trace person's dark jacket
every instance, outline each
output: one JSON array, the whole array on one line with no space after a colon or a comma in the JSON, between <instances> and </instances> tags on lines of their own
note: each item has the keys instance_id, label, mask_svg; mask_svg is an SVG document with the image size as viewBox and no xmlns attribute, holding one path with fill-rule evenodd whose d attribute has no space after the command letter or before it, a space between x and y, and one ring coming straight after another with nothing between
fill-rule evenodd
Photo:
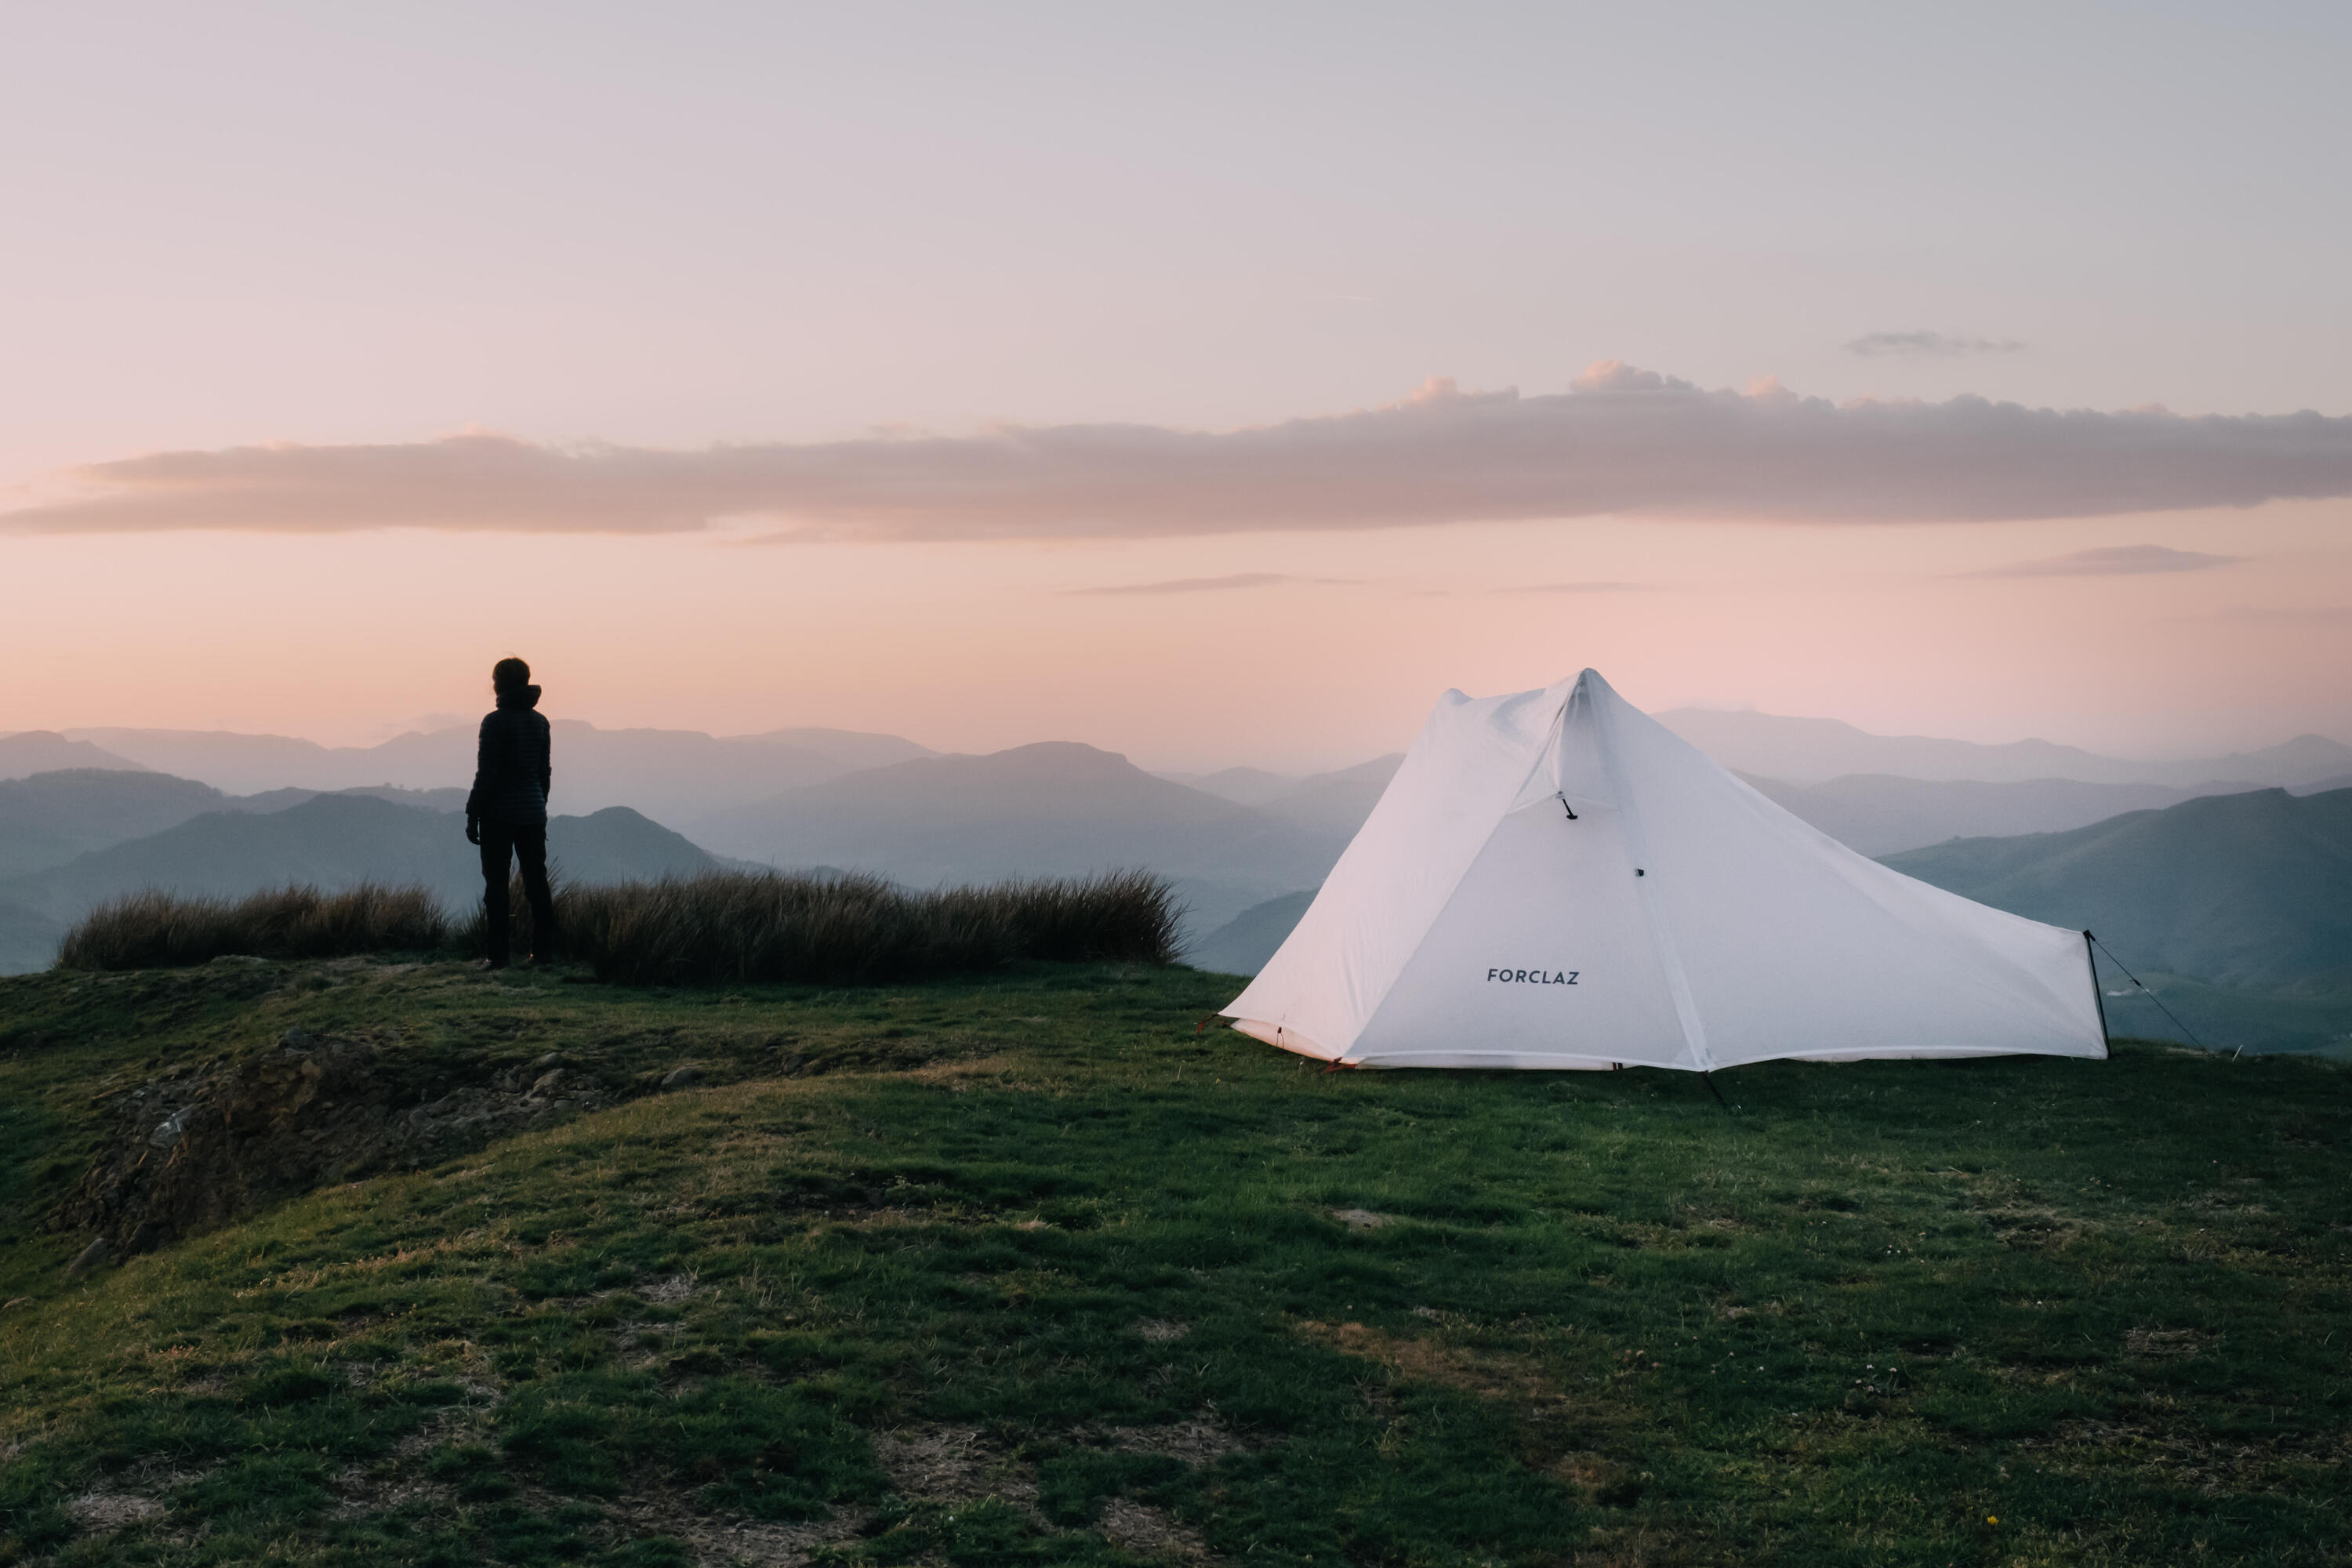
<instances>
[{"instance_id":1,"label":"person's dark jacket","mask_svg":"<svg viewBox=\"0 0 2352 1568\"><path fill-rule=\"evenodd\" d=\"M466 807L467 816L517 826L544 825L547 818L547 803L551 779L551 727L546 718L534 710L542 689L535 684L499 694L497 709L484 718L478 730L478 771Z\"/></svg>"}]
</instances>

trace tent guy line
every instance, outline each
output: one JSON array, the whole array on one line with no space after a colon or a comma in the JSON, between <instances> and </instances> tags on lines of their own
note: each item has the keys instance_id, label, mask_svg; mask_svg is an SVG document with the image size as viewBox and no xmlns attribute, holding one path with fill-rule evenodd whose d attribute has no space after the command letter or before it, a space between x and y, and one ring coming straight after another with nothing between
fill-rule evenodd
<instances>
[{"instance_id":1,"label":"tent guy line","mask_svg":"<svg viewBox=\"0 0 2352 1568\"><path fill-rule=\"evenodd\" d=\"M2105 952L2110 962L2164 1013L2165 1016L2184 1033L2200 1049L2204 1049L2202 1042L2161 1000L2153 990L2138 979L2114 953L2110 948L2086 929L2083 933L2086 942ZM2233 1060L2242 1055L2243 1046L2242 1041L2232 1054ZM2104 1022L2104 1005L2102 1001L2102 1016Z\"/></svg>"}]
</instances>

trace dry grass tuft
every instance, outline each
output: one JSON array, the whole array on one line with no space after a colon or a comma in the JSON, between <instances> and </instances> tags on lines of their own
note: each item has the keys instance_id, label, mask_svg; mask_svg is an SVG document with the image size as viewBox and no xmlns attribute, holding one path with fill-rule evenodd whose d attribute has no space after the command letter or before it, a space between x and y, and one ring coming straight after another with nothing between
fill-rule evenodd
<instances>
[{"instance_id":1,"label":"dry grass tuft","mask_svg":"<svg viewBox=\"0 0 2352 1568\"><path fill-rule=\"evenodd\" d=\"M557 889L558 948L611 983L648 985L755 983L893 984L986 971L1025 961L1171 963L1181 910L1166 880L1139 870L913 892L867 875L822 879L766 872L713 871L646 882ZM67 935L58 962L61 967L109 971L186 966L230 956L308 960L381 952L487 951L483 909L454 921L425 889L362 883L336 892L299 886L233 900L149 890L120 898L93 910ZM533 951L527 903L517 886L511 900L513 951Z\"/></svg>"},{"instance_id":2,"label":"dry grass tuft","mask_svg":"<svg viewBox=\"0 0 2352 1568\"><path fill-rule=\"evenodd\" d=\"M71 929L60 947L59 968L111 971L196 965L235 954L277 959L326 958L362 952L428 951L443 947L451 937L451 921L427 889L363 882L333 892L296 885L235 900L207 896L186 897L153 889L128 894L99 906Z\"/></svg>"},{"instance_id":3,"label":"dry grass tuft","mask_svg":"<svg viewBox=\"0 0 2352 1568\"><path fill-rule=\"evenodd\" d=\"M788 982L830 984L893 984L995 968L1021 961L1170 963L1174 956L1178 910L1167 882L1142 871L1116 872L1087 879L1045 879L917 893L863 875L823 879L766 872L716 871L652 882L566 889L558 908L563 947L609 982L636 984Z\"/></svg>"}]
</instances>

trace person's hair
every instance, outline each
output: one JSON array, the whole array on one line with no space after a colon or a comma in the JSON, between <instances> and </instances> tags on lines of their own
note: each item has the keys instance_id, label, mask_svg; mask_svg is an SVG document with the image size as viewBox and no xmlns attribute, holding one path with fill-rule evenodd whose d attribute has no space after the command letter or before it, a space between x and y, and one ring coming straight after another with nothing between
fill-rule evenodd
<instances>
[{"instance_id":1,"label":"person's hair","mask_svg":"<svg viewBox=\"0 0 2352 1568\"><path fill-rule=\"evenodd\" d=\"M499 691L518 690L529 684L530 676L530 666L520 658L508 657L498 661L493 667L492 679L494 689Z\"/></svg>"}]
</instances>

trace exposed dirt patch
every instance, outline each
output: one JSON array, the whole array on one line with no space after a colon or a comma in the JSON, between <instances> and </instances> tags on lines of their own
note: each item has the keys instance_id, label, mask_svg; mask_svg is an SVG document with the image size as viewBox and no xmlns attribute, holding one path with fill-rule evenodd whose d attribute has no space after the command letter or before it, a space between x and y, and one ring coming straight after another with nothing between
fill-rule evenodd
<instances>
[{"instance_id":1,"label":"exposed dirt patch","mask_svg":"<svg viewBox=\"0 0 2352 1568\"><path fill-rule=\"evenodd\" d=\"M120 1096L112 1132L84 1180L52 1216L52 1228L97 1232L117 1257L132 1255L224 1224L306 1191L382 1169L420 1167L572 1111L598 1108L613 1097L605 1086L574 1068L510 1071L471 1083L416 1085L388 1067L377 1045L366 1040L324 1039L293 1029L275 1047L216 1067L151 1080Z\"/></svg>"},{"instance_id":2,"label":"exposed dirt patch","mask_svg":"<svg viewBox=\"0 0 2352 1568\"><path fill-rule=\"evenodd\" d=\"M474 1395L482 1402L473 1406L460 1405L446 1406L436 1412L421 1426L397 1441L393 1451L397 1462L405 1463L417 1459L437 1447L458 1440L465 1436L481 1437L490 1406L499 1397L493 1390ZM354 1478L347 1471L354 1485L365 1484L365 1473ZM467 1380L464 1384L471 1392L484 1386Z\"/></svg>"},{"instance_id":3,"label":"exposed dirt patch","mask_svg":"<svg viewBox=\"0 0 2352 1568\"><path fill-rule=\"evenodd\" d=\"M2126 1331L2125 1347L2131 1355L2148 1358L2185 1357L2200 1353L2213 1345L2218 1336L2207 1331L2192 1329L2166 1329L2137 1327Z\"/></svg>"},{"instance_id":4,"label":"exposed dirt patch","mask_svg":"<svg viewBox=\"0 0 2352 1568\"><path fill-rule=\"evenodd\" d=\"M1444 1386L1496 1403L1511 1414L1518 1458L1529 1469L1546 1472L1579 1489L1587 1502L1612 1507L1630 1506L1646 1487L1647 1479L1612 1452L1622 1444L1632 1418L1624 1405L1602 1394L1577 1402L1531 1357L1391 1334L1360 1323L1328 1324L1308 1321L1298 1323L1300 1333L1337 1351L1387 1368L1398 1381ZM1362 1390L1367 1405L1384 1415L1396 1407L1396 1392L1386 1386L1371 1384ZM1620 1380L1657 1369L1643 1359L1615 1373Z\"/></svg>"},{"instance_id":5,"label":"exposed dirt patch","mask_svg":"<svg viewBox=\"0 0 2352 1568\"><path fill-rule=\"evenodd\" d=\"M1146 1556L1182 1563L1206 1563L1213 1560L1202 1538L1158 1509L1120 1497L1106 1501L1097 1528L1112 1545Z\"/></svg>"},{"instance_id":6,"label":"exposed dirt patch","mask_svg":"<svg viewBox=\"0 0 2352 1568\"><path fill-rule=\"evenodd\" d=\"M1677 1568L1700 1561L1715 1563L1726 1560L1710 1552L1703 1555L1687 1542L1676 1540L1655 1525L1643 1524L1621 1528L1595 1527L1591 1543L1562 1560L1563 1568Z\"/></svg>"},{"instance_id":7,"label":"exposed dirt patch","mask_svg":"<svg viewBox=\"0 0 2352 1568\"><path fill-rule=\"evenodd\" d=\"M1405 1379L1444 1385L1490 1399L1502 1400L1537 1410L1563 1403L1567 1395L1528 1359L1502 1352L1462 1349L1424 1339L1399 1337L1358 1322L1333 1325L1307 1320L1298 1324L1302 1334L1341 1352L1386 1366Z\"/></svg>"},{"instance_id":8,"label":"exposed dirt patch","mask_svg":"<svg viewBox=\"0 0 2352 1568\"><path fill-rule=\"evenodd\" d=\"M1981 1216L2003 1243L2016 1249L2053 1249L2062 1247L2082 1235L2085 1227L2082 1220L2045 1206L2018 1205L1981 1212Z\"/></svg>"},{"instance_id":9,"label":"exposed dirt patch","mask_svg":"<svg viewBox=\"0 0 2352 1568\"><path fill-rule=\"evenodd\" d=\"M928 1502L954 1502L992 1498L1013 1508L1044 1531L1055 1531L1036 1507L1037 1488L1034 1468L1012 1455L974 1427L936 1426L875 1435L877 1455L900 1495ZM1117 1450L1163 1455L1195 1468L1247 1447L1236 1435L1213 1421L1205 1419L1160 1426L1086 1428L1073 1434L1075 1441ZM1162 1510L1133 1500L1115 1498L1105 1503L1097 1529L1111 1543L1143 1555L1171 1562L1206 1563L1213 1560L1202 1538Z\"/></svg>"},{"instance_id":10,"label":"exposed dirt patch","mask_svg":"<svg viewBox=\"0 0 2352 1568\"><path fill-rule=\"evenodd\" d=\"M333 1481L336 1496L332 1515L339 1520L355 1520L392 1508L421 1504L436 1510L455 1507L456 1493L443 1483L403 1471L377 1472L354 1465L338 1475Z\"/></svg>"},{"instance_id":11,"label":"exposed dirt patch","mask_svg":"<svg viewBox=\"0 0 2352 1568\"><path fill-rule=\"evenodd\" d=\"M1216 1423L1206 1419L1162 1426L1130 1427L1088 1427L1074 1435L1079 1441L1119 1451L1158 1455L1174 1458L1191 1467L1199 1468L1229 1454L1244 1451L1251 1446L1236 1434Z\"/></svg>"},{"instance_id":12,"label":"exposed dirt patch","mask_svg":"<svg viewBox=\"0 0 2352 1568\"><path fill-rule=\"evenodd\" d=\"M949 1028L924 1032L862 1031L838 1034L821 1040L797 1039L776 1034L766 1037L758 1054L746 1053L746 1059L765 1058L777 1064L772 1070L788 1078L808 1078L839 1072L907 1072L960 1064L968 1068L987 1058L1002 1056L1018 1042L969 1029Z\"/></svg>"},{"instance_id":13,"label":"exposed dirt patch","mask_svg":"<svg viewBox=\"0 0 2352 1568\"><path fill-rule=\"evenodd\" d=\"M2246 1214L2260 1216L2269 1215L2272 1211L2255 1198L2250 1188L2259 1188L2261 1184L2247 1178L2239 1178L2232 1181L2235 1191L2210 1190L2187 1201L2183 1206L2193 1211Z\"/></svg>"},{"instance_id":14,"label":"exposed dirt patch","mask_svg":"<svg viewBox=\"0 0 2352 1568\"><path fill-rule=\"evenodd\" d=\"M799 1568L822 1548L855 1539L868 1518L865 1511L837 1508L826 1519L790 1524L740 1518L727 1518L694 1511L679 1495L636 1493L614 1502L609 1517L625 1537L667 1536L684 1543L698 1568L733 1568L741 1563L763 1568Z\"/></svg>"},{"instance_id":15,"label":"exposed dirt patch","mask_svg":"<svg viewBox=\"0 0 2352 1568\"><path fill-rule=\"evenodd\" d=\"M1190 1324L1171 1320L1139 1319L1134 1327L1138 1335L1150 1343L1169 1343L1184 1338L1190 1331Z\"/></svg>"},{"instance_id":16,"label":"exposed dirt patch","mask_svg":"<svg viewBox=\"0 0 2352 1568\"><path fill-rule=\"evenodd\" d=\"M2112 1476L2120 1468L2155 1472L2168 1482L2212 1497L2291 1488L2295 1471L2306 1473L2311 1461L2342 1463L2352 1447L2347 1443L2336 1455L2284 1452L2274 1446L2219 1438L2209 1433L2147 1422L2108 1423L2084 1419L2063 1423L2048 1438L2022 1445L2045 1454L2056 1468L2079 1475Z\"/></svg>"},{"instance_id":17,"label":"exposed dirt patch","mask_svg":"<svg viewBox=\"0 0 2352 1568\"><path fill-rule=\"evenodd\" d=\"M1330 1217L1356 1230L1369 1230L1380 1228L1392 1223L1393 1216L1359 1208L1333 1210Z\"/></svg>"},{"instance_id":18,"label":"exposed dirt patch","mask_svg":"<svg viewBox=\"0 0 2352 1568\"><path fill-rule=\"evenodd\" d=\"M940 1426L875 1435L873 1439L877 1458L902 1496L935 1502L993 1497L1020 1510L1042 1526L1045 1522L1034 1508L1037 1488L1033 1467L1010 1456L974 1427Z\"/></svg>"},{"instance_id":19,"label":"exposed dirt patch","mask_svg":"<svg viewBox=\"0 0 2352 1568\"><path fill-rule=\"evenodd\" d=\"M65 1510L84 1531L109 1531L163 1516L168 1506L158 1499L135 1492L91 1489L67 1500Z\"/></svg>"},{"instance_id":20,"label":"exposed dirt patch","mask_svg":"<svg viewBox=\"0 0 2352 1568\"><path fill-rule=\"evenodd\" d=\"M154 1526L171 1514L173 1494L205 1479L212 1472L209 1467L184 1471L161 1459L150 1458L63 1501L65 1511L84 1532L101 1537L131 1526ZM165 1524L161 1531L162 1539L184 1546L181 1532ZM158 1531L152 1529L146 1533L151 1542L158 1539Z\"/></svg>"},{"instance_id":21,"label":"exposed dirt patch","mask_svg":"<svg viewBox=\"0 0 2352 1568\"><path fill-rule=\"evenodd\" d=\"M682 1272L635 1287L635 1294L649 1303L666 1304L686 1300L696 1294L698 1289L696 1276L691 1273Z\"/></svg>"},{"instance_id":22,"label":"exposed dirt patch","mask_svg":"<svg viewBox=\"0 0 2352 1568\"><path fill-rule=\"evenodd\" d=\"M1564 1456L1548 1468L1554 1477L1578 1489L1589 1499L1617 1489L1628 1477L1626 1467L1596 1453L1578 1452Z\"/></svg>"},{"instance_id":23,"label":"exposed dirt patch","mask_svg":"<svg viewBox=\"0 0 2352 1568\"><path fill-rule=\"evenodd\" d=\"M826 1519L785 1524L692 1507L693 1492L647 1487L612 1500L604 1519L590 1530L591 1538L606 1546L650 1537L668 1537L684 1544L698 1568L800 1568L823 1548L856 1538L870 1516L864 1510L835 1508ZM420 1474L415 1467L436 1448L455 1441L481 1439L481 1409L444 1411L432 1426L402 1440L390 1465L351 1468L336 1478L336 1519L352 1520L398 1508L455 1509L459 1500L456 1489ZM514 1488L513 1500L543 1513L551 1513L566 1500L541 1486L526 1484Z\"/></svg>"}]
</instances>

